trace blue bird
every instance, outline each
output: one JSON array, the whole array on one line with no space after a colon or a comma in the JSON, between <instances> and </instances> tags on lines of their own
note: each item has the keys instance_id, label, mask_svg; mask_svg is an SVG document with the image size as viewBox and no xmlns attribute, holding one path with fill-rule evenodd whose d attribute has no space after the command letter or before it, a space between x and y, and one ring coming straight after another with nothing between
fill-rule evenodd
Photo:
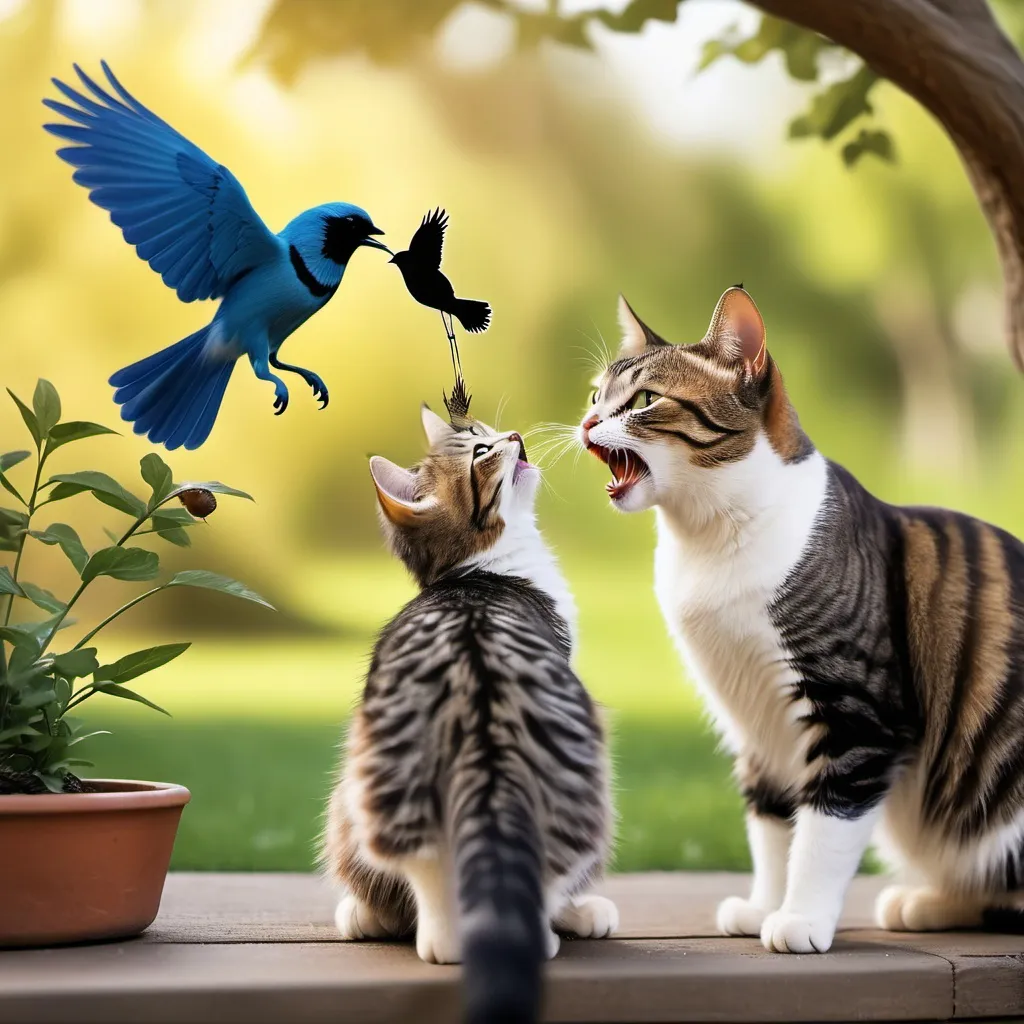
<instances>
[{"instance_id":1,"label":"blue bird","mask_svg":"<svg viewBox=\"0 0 1024 1024\"><path fill-rule=\"evenodd\" d=\"M107 211L126 239L184 302L217 297L222 300L211 323L173 345L116 372L110 378L123 419L133 423L133 431L169 448L198 448L208 438L237 358L247 354L256 377L274 383L276 415L283 413L289 401L288 388L271 368L300 374L324 408L330 398L323 380L310 370L279 361L280 344L334 296L355 249L365 245L392 252L372 236L382 234L365 210L345 202L326 203L301 213L275 236L256 213L237 178L129 94L105 63L101 63L114 96L74 65L88 96L53 78L53 84L74 106L47 98L43 104L72 123L45 124L45 130L73 144L56 152L76 169L72 179L89 190L91 200Z\"/></svg>"}]
</instances>

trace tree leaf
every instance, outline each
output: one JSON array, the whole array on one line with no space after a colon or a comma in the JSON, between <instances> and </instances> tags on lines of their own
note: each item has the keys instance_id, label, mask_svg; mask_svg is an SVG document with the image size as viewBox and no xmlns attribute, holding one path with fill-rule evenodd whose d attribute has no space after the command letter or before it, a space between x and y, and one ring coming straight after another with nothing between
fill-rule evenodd
<instances>
[{"instance_id":1,"label":"tree leaf","mask_svg":"<svg viewBox=\"0 0 1024 1024\"><path fill-rule=\"evenodd\" d=\"M11 595L23 597L26 596L23 589L13 578L9 569L5 566L0 566L0 595Z\"/></svg>"},{"instance_id":2,"label":"tree leaf","mask_svg":"<svg viewBox=\"0 0 1024 1024\"><path fill-rule=\"evenodd\" d=\"M108 434L116 434L117 432L102 425L87 421L69 421L64 423L59 423L51 428L48 441L47 452L51 452L65 444L93 436Z\"/></svg>"},{"instance_id":3,"label":"tree leaf","mask_svg":"<svg viewBox=\"0 0 1024 1024\"><path fill-rule=\"evenodd\" d=\"M94 688L98 692L106 693L113 696L135 701L143 704L169 717L170 713L158 705L128 688L112 682L98 683Z\"/></svg>"},{"instance_id":4,"label":"tree leaf","mask_svg":"<svg viewBox=\"0 0 1024 1024\"><path fill-rule=\"evenodd\" d=\"M99 682L108 680L115 683L123 683L156 669L176 658L192 645L186 642L153 647L132 653L109 665L100 666L94 674L94 681Z\"/></svg>"},{"instance_id":5,"label":"tree leaf","mask_svg":"<svg viewBox=\"0 0 1024 1024\"><path fill-rule=\"evenodd\" d=\"M148 508L153 509L169 494L173 487L172 471L157 453L150 453L142 458L140 465L142 478L150 487L152 492Z\"/></svg>"},{"instance_id":6,"label":"tree leaf","mask_svg":"<svg viewBox=\"0 0 1024 1024\"><path fill-rule=\"evenodd\" d=\"M78 649L54 656L53 661L53 671L69 679L79 678L93 674L99 666L96 656L97 649L92 647Z\"/></svg>"},{"instance_id":7,"label":"tree leaf","mask_svg":"<svg viewBox=\"0 0 1024 1024\"><path fill-rule=\"evenodd\" d=\"M116 579L131 581L140 581L152 579L159 573L159 559L156 553L140 548L125 548L112 546L101 549L93 554L81 573L82 581L88 582L100 575L106 575Z\"/></svg>"},{"instance_id":8,"label":"tree leaf","mask_svg":"<svg viewBox=\"0 0 1024 1024\"><path fill-rule=\"evenodd\" d=\"M40 644L33 632L22 626L9 626L0 626L0 640L6 640L16 648L23 649L34 659L39 656Z\"/></svg>"},{"instance_id":9,"label":"tree leaf","mask_svg":"<svg viewBox=\"0 0 1024 1024\"><path fill-rule=\"evenodd\" d=\"M78 535L71 526L60 523L53 523L44 531L30 531L30 536L48 545L58 544L74 566L80 576L89 560L89 554L82 544Z\"/></svg>"},{"instance_id":10,"label":"tree leaf","mask_svg":"<svg viewBox=\"0 0 1024 1024\"><path fill-rule=\"evenodd\" d=\"M98 500L136 518L142 518L147 513L147 506L141 500L121 486L116 480L104 473L95 471L83 471L76 473L54 475L50 480L60 483L76 485L80 490L90 490Z\"/></svg>"},{"instance_id":11,"label":"tree leaf","mask_svg":"<svg viewBox=\"0 0 1024 1024\"><path fill-rule=\"evenodd\" d=\"M17 406L25 423L37 445L40 446L42 442L42 436L39 425L34 412L25 405L13 392L10 388L6 388L8 393Z\"/></svg>"},{"instance_id":12,"label":"tree leaf","mask_svg":"<svg viewBox=\"0 0 1024 1024\"><path fill-rule=\"evenodd\" d=\"M173 525L155 531L159 537L179 547L191 547L191 539L186 531L181 526Z\"/></svg>"},{"instance_id":13,"label":"tree leaf","mask_svg":"<svg viewBox=\"0 0 1024 1024\"><path fill-rule=\"evenodd\" d=\"M16 450L0 455L0 472L3 472L17 465L29 457L31 453L26 450Z\"/></svg>"},{"instance_id":14,"label":"tree leaf","mask_svg":"<svg viewBox=\"0 0 1024 1024\"><path fill-rule=\"evenodd\" d=\"M111 731L103 729L99 729L87 733L77 734L66 744L69 748L85 740L101 735L112 735Z\"/></svg>"},{"instance_id":15,"label":"tree leaf","mask_svg":"<svg viewBox=\"0 0 1024 1024\"><path fill-rule=\"evenodd\" d=\"M61 414L61 404L59 396L53 385L47 380L40 378L37 382L33 397L33 407L40 434L44 437L48 437L51 429L59 422Z\"/></svg>"},{"instance_id":16,"label":"tree leaf","mask_svg":"<svg viewBox=\"0 0 1024 1024\"><path fill-rule=\"evenodd\" d=\"M177 573L165 586L189 586L215 590L260 604L272 610L276 610L272 605L255 592L241 583L225 576L202 570L186 570Z\"/></svg>"},{"instance_id":17,"label":"tree leaf","mask_svg":"<svg viewBox=\"0 0 1024 1024\"><path fill-rule=\"evenodd\" d=\"M867 96L878 80L878 75L867 66L863 66L849 78L833 84L815 96L808 111L791 122L789 132L791 139L816 135L827 141L832 139L858 118L872 113L873 109Z\"/></svg>"},{"instance_id":18,"label":"tree leaf","mask_svg":"<svg viewBox=\"0 0 1024 1024\"><path fill-rule=\"evenodd\" d=\"M885 162L894 163L896 159L894 143L889 133L883 130L871 130L862 128L856 138L845 144L842 150L842 157L847 167L853 167L861 157L869 153L873 154Z\"/></svg>"},{"instance_id":19,"label":"tree leaf","mask_svg":"<svg viewBox=\"0 0 1024 1024\"><path fill-rule=\"evenodd\" d=\"M22 582L21 587L25 596L39 607L52 613L62 612L67 605L49 591L30 582Z\"/></svg>"},{"instance_id":20,"label":"tree leaf","mask_svg":"<svg viewBox=\"0 0 1024 1024\"><path fill-rule=\"evenodd\" d=\"M17 551L20 544L20 539L28 524L28 518L27 514L15 509L0 508L0 550Z\"/></svg>"}]
</instances>

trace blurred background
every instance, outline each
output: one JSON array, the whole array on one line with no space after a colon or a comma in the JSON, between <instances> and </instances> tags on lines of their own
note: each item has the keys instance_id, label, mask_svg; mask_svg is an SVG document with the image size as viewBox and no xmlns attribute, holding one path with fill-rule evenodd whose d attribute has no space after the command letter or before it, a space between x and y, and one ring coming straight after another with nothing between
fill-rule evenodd
<instances>
[{"instance_id":1,"label":"blurred background","mask_svg":"<svg viewBox=\"0 0 1024 1024\"><path fill-rule=\"evenodd\" d=\"M584 46L523 38L524 26L491 3L384 0L0 0L0 89L5 157L0 163L0 382L28 401L38 376L56 384L68 418L119 425L106 379L112 371L189 333L213 312L181 303L136 256L55 156L40 100L77 60L91 73L105 57L132 92L238 176L272 230L315 203L346 199L367 208L393 247L403 247L426 209L442 204L451 215L444 265L461 294L489 299L495 311L492 329L461 342L476 415L522 431L544 422L576 423L588 399L595 360L616 346L615 299L620 290L651 325L673 341L698 341L722 290L742 280L763 311L770 344L807 431L819 447L888 501L951 504L1024 535L1020 479L1024 402L1001 336L1001 287L992 241L952 146L925 114L885 82L870 92L876 120L892 138L895 164L868 153L849 169L835 144L786 136L817 87L792 79L778 50L752 66L727 55L698 72L707 41L755 34L761 15L735 0L685 0L674 22L647 22L638 33L588 25ZM211 440L197 452L164 453L179 479L218 479L254 494L257 504L226 499L186 550L162 548L166 570L200 566L240 578L276 604L280 613L183 587L139 606L106 636L104 660L152 643L195 640L192 650L138 685L175 718L99 695L86 716L114 733L87 742L98 775L178 781L193 789L173 862L177 868L308 869L344 721L359 689L373 635L413 591L379 540L366 456L375 452L411 464L422 449L417 407L424 399L439 409L451 370L438 315L413 303L383 253L360 250L333 302L289 340L288 357L325 377L333 400L323 413L298 381L286 416L273 417L271 389L245 372L235 374ZM667 637L651 591L653 519L615 515L604 498L605 468L572 452L547 468L540 523L561 556L581 609L580 673L612 717L621 814L617 869L746 867L740 802ZM86 440L53 456L52 471L104 470L144 494L137 467L149 444L130 434ZM123 516L85 494L58 507L94 549ZM22 574L67 597L74 573L58 550L29 542ZM136 586L100 580L80 616L89 625ZM6 397L0 407L0 451L29 446L19 415ZM523 3L524 11L553 15L554 5ZM21 484L29 462L10 473Z\"/></svg>"}]
</instances>

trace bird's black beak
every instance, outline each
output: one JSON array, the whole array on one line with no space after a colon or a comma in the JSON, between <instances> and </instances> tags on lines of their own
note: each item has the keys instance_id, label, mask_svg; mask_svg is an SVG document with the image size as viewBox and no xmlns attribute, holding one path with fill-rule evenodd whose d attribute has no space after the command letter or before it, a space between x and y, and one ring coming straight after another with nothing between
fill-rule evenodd
<instances>
[{"instance_id":1,"label":"bird's black beak","mask_svg":"<svg viewBox=\"0 0 1024 1024\"><path fill-rule=\"evenodd\" d=\"M361 240L359 244L363 246L377 248L386 252L393 256L392 250L383 243L371 237L373 235L380 235L385 232L372 224L366 231L366 237Z\"/></svg>"}]
</instances>

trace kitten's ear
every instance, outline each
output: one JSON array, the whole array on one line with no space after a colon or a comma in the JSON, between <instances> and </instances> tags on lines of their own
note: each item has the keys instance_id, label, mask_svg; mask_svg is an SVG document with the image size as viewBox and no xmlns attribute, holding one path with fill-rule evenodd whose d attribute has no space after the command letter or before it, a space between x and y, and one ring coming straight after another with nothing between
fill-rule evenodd
<instances>
[{"instance_id":1,"label":"kitten's ear","mask_svg":"<svg viewBox=\"0 0 1024 1024\"><path fill-rule=\"evenodd\" d=\"M705 339L717 347L729 361L741 362L750 376L761 376L767 364L766 332L762 318L752 298L739 284L728 289L721 297L714 312Z\"/></svg>"},{"instance_id":2,"label":"kitten's ear","mask_svg":"<svg viewBox=\"0 0 1024 1024\"><path fill-rule=\"evenodd\" d=\"M455 433L455 429L441 417L435 413L424 403L421 409L421 418L424 431L429 444L432 447L438 444Z\"/></svg>"},{"instance_id":3,"label":"kitten's ear","mask_svg":"<svg viewBox=\"0 0 1024 1024\"><path fill-rule=\"evenodd\" d=\"M651 329L638 317L624 297L620 294L618 302L618 320L623 335L619 351L619 358L639 355L649 347L662 346L669 344Z\"/></svg>"},{"instance_id":4,"label":"kitten's ear","mask_svg":"<svg viewBox=\"0 0 1024 1024\"><path fill-rule=\"evenodd\" d=\"M384 514L390 522L397 526L410 526L417 522L420 515L435 502L433 498L416 500L416 478L414 473L407 469L401 467L380 456L372 456L369 463L370 471L376 490L379 503Z\"/></svg>"}]
</instances>

